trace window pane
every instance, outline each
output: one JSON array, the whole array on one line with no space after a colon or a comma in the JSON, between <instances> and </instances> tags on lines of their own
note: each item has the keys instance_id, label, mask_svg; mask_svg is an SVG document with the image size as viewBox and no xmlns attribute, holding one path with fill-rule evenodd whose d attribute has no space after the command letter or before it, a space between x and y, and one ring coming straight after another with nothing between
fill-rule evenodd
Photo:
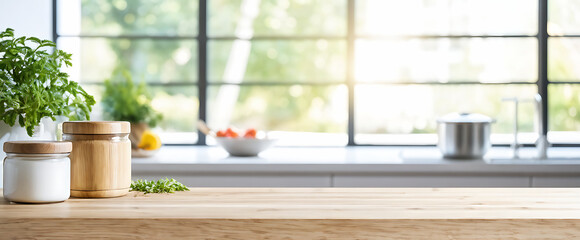
<instances>
[{"instance_id":1,"label":"window pane","mask_svg":"<svg viewBox=\"0 0 580 240\"><path fill-rule=\"evenodd\" d=\"M580 18L578 18L578 14L580 14L580 3L576 0L549 0L548 3L548 33L551 35L578 34L580 34Z\"/></svg>"},{"instance_id":2,"label":"window pane","mask_svg":"<svg viewBox=\"0 0 580 240\"><path fill-rule=\"evenodd\" d=\"M476 35L513 34L537 34L537 19L538 5L537 1L521 0L439 0L435 1L413 0L358 0L356 7L356 20L357 34L366 35Z\"/></svg>"},{"instance_id":3,"label":"window pane","mask_svg":"<svg viewBox=\"0 0 580 240\"><path fill-rule=\"evenodd\" d=\"M80 38L61 37L58 41L59 48L73 55L73 67L68 70L72 79L88 82L100 82L110 77L116 67L124 67L130 69L134 79L139 80L144 79L149 82L194 82L197 77L197 45L194 41L184 40L152 40L148 39L132 40L126 39Z\"/></svg>"},{"instance_id":4,"label":"window pane","mask_svg":"<svg viewBox=\"0 0 580 240\"><path fill-rule=\"evenodd\" d=\"M570 38L550 38L548 42L548 77L550 81L580 81L580 69L577 67L580 66L580 39Z\"/></svg>"},{"instance_id":5,"label":"window pane","mask_svg":"<svg viewBox=\"0 0 580 240\"><path fill-rule=\"evenodd\" d=\"M502 102L502 98L509 97L519 97L530 102L522 102L519 107L519 129L522 133L532 133L534 121L535 112L532 100L537 90L536 85L450 85L384 85L362 84L355 87L355 139L357 143L384 144L432 144L436 143L437 118L453 112L468 112L484 114L498 120L492 126L492 132L502 134L491 140L495 143L509 143L512 139L514 112L514 104L510 102ZM532 143L535 139L532 134L531 137L522 141ZM418 134L420 138L411 138L405 134Z\"/></svg>"},{"instance_id":6,"label":"window pane","mask_svg":"<svg viewBox=\"0 0 580 240\"><path fill-rule=\"evenodd\" d=\"M103 85L99 84L100 85L94 84L81 84L82 88L89 94L93 96L95 98L96 104L94 105L90 115L91 120L96 121L104 120L103 115L103 111L101 103L102 99L102 95L104 91L104 89Z\"/></svg>"},{"instance_id":7,"label":"window pane","mask_svg":"<svg viewBox=\"0 0 580 240\"><path fill-rule=\"evenodd\" d=\"M549 115L549 141L553 143L580 143L580 134L577 133L580 131L580 85L567 85L553 84L549 86L549 107L548 111Z\"/></svg>"},{"instance_id":8,"label":"window pane","mask_svg":"<svg viewBox=\"0 0 580 240\"><path fill-rule=\"evenodd\" d=\"M272 41L258 41L236 40L234 41L209 41L208 48L209 80L213 82L222 82L237 83L245 81L291 82L316 82L344 80L346 65L346 41L322 40Z\"/></svg>"},{"instance_id":9,"label":"window pane","mask_svg":"<svg viewBox=\"0 0 580 240\"><path fill-rule=\"evenodd\" d=\"M208 124L213 128L225 128L231 125L244 129L252 127L261 130L273 131L294 132L339 133L346 135L347 121L347 90L345 85L333 86L304 86L300 85L286 86L249 86L223 85L209 87ZM312 139L300 138L298 142L307 142ZM339 139L342 144L346 143L346 138ZM323 141L314 145L327 145ZM282 139L285 141L290 139Z\"/></svg>"},{"instance_id":10,"label":"window pane","mask_svg":"<svg viewBox=\"0 0 580 240\"><path fill-rule=\"evenodd\" d=\"M284 1L274 0L257 0L253 1L225 0L210 0L208 3L208 34L212 36L227 36L250 37L254 35L328 35L337 36L346 35L346 0L334 0L330 1L324 0L288 0Z\"/></svg>"},{"instance_id":11,"label":"window pane","mask_svg":"<svg viewBox=\"0 0 580 240\"><path fill-rule=\"evenodd\" d=\"M458 81L481 82L499 82L522 81L536 82L537 78L537 40L533 38L463 38L459 39L442 38L436 39L382 40L356 40L356 47L355 76L357 81L414 82L454 82Z\"/></svg>"},{"instance_id":12,"label":"window pane","mask_svg":"<svg viewBox=\"0 0 580 240\"><path fill-rule=\"evenodd\" d=\"M196 131L195 123L197 123L198 115L198 111L197 86L151 86L150 89L153 96L152 105L154 109L163 115L163 120L159 126L162 129L167 132L192 132Z\"/></svg>"},{"instance_id":13,"label":"window pane","mask_svg":"<svg viewBox=\"0 0 580 240\"><path fill-rule=\"evenodd\" d=\"M153 108L163 115L163 119L153 131L159 133L164 144L193 144L197 142L197 130L195 126L198 118L198 105L199 107L197 88L196 86L148 86L149 90L153 98L151 102ZM104 91L104 87L100 84L83 84L82 87L90 94L95 97L97 104L95 104L91 113L91 120L104 120L103 109L101 105L102 95Z\"/></svg>"},{"instance_id":14,"label":"window pane","mask_svg":"<svg viewBox=\"0 0 580 240\"><path fill-rule=\"evenodd\" d=\"M105 35L109 36L130 35L166 35L193 36L197 35L197 31L198 1L194 0L116 0L110 1L100 0L96 1L90 0L58 0L58 30L59 34L70 35Z\"/></svg>"}]
</instances>

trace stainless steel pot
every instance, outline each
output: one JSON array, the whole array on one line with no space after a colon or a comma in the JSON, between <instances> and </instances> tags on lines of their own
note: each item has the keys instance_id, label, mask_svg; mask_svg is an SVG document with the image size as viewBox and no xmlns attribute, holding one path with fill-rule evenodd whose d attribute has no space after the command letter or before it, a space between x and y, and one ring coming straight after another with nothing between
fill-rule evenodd
<instances>
[{"instance_id":1,"label":"stainless steel pot","mask_svg":"<svg viewBox=\"0 0 580 240\"><path fill-rule=\"evenodd\" d=\"M490 142L491 126L494 120L482 114L460 113L452 113L438 119L438 146L445 158L463 158L467 159L482 158L491 146Z\"/></svg>"}]
</instances>

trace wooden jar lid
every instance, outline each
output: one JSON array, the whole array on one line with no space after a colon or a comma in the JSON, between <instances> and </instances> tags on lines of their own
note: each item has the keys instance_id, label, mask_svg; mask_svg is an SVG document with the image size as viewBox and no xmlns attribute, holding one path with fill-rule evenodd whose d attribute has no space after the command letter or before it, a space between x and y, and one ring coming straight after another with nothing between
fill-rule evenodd
<instances>
[{"instance_id":1,"label":"wooden jar lid","mask_svg":"<svg viewBox=\"0 0 580 240\"><path fill-rule=\"evenodd\" d=\"M9 153L37 154L45 154L66 153L70 153L72 150L72 143L65 141L9 141L4 143L3 148L4 152Z\"/></svg>"},{"instance_id":2,"label":"wooden jar lid","mask_svg":"<svg viewBox=\"0 0 580 240\"><path fill-rule=\"evenodd\" d=\"M73 121L69 122L63 122L63 133L66 134L126 134L130 133L130 123L123 121Z\"/></svg>"}]
</instances>

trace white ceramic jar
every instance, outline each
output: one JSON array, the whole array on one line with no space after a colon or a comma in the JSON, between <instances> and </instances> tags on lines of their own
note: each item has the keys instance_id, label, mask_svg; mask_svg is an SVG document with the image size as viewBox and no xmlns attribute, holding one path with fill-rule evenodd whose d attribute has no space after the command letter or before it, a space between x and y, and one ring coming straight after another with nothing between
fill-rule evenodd
<instances>
[{"instance_id":1,"label":"white ceramic jar","mask_svg":"<svg viewBox=\"0 0 580 240\"><path fill-rule=\"evenodd\" d=\"M17 141L13 142L6 142L3 147L4 151L7 155L3 163L3 195L6 200L14 202L35 203L61 202L69 198L70 194L70 162L69 155L72 149L72 142L40 141Z\"/></svg>"}]
</instances>

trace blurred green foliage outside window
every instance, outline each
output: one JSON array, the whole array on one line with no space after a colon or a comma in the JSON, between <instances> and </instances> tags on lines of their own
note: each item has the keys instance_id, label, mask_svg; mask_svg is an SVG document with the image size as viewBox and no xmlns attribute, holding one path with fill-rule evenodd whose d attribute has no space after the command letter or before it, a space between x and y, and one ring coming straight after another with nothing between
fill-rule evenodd
<instances>
[{"instance_id":1,"label":"blurred green foliage outside window","mask_svg":"<svg viewBox=\"0 0 580 240\"><path fill-rule=\"evenodd\" d=\"M59 0L57 4L57 30L59 47L74 54L75 68L69 69L71 76L86 86L99 99L103 81L120 65L128 68L135 81L147 81L153 93L152 106L165 116L159 126L164 133L165 143L195 143L197 139L195 122L198 117L200 101L207 103L207 122L211 127L222 128L232 125L242 128L250 127L290 134L315 134L287 144L344 145L348 138L349 90L354 94L354 139L357 144L434 144L437 118L450 112L466 111L483 113L498 120L493 127L494 143L508 143L512 128L513 106L500 100L504 97L532 98L537 91L538 71L538 2L526 0L446 0L436 1L414 0L354 0L353 33L348 30L348 0L206 0L206 18L199 22L199 0ZM576 17L580 12L580 4L572 0L550 0L549 5L548 77L551 82L549 88L549 127L556 143L559 134L580 130L580 84L580 40L574 37L580 24ZM521 104L520 127L525 142L530 143L534 140L533 104ZM199 59L199 25L207 26L207 58ZM206 66L207 99L198 99L199 66ZM580 139L560 138L564 141L580 143ZM349 36L355 41L349 44Z\"/></svg>"}]
</instances>

